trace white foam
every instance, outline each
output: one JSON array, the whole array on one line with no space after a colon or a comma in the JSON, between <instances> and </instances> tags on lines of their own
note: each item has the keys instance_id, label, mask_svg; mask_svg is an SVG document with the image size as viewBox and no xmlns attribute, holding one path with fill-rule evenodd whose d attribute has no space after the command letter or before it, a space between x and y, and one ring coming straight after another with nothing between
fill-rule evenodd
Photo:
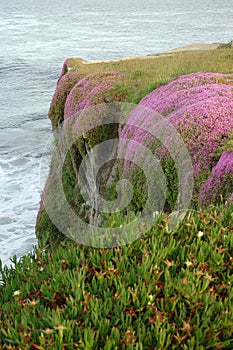
<instances>
[{"instance_id":1,"label":"white foam","mask_svg":"<svg viewBox=\"0 0 233 350\"><path fill-rule=\"evenodd\" d=\"M9 265L10 259L15 255L19 257L31 250L37 243L35 235L35 223L39 207L40 195L40 163L46 155L46 143L45 141L50 133L50 122L46 119L37 121L27 125L28 129L18 129L17 130L2 129L0 134L5 136L0 140L4 140L4 147L0 148L0 210L0 257L3 263ZM43 123L43 130L38 130ZM15 137L11 143L12 133Z\"/></svg>"}]
</instances>

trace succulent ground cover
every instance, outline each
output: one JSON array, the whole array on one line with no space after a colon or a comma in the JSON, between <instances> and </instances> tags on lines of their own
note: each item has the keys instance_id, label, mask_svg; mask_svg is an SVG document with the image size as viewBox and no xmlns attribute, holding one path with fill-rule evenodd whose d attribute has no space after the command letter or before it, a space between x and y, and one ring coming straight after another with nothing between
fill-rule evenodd
<instances>
[{"instance_id":1,"label":"succulent ground cover","mask_svg":"<svg viewBox=\"0 0 233 350\"><path fill-rule=\"evenodd\" d=\"M188 211L184 220L171 230L169 224L170 217L162 213L152 228L141 238L121 247L109 249L94 249L65 240L53 224L42 206L38 217L36 231L40 246L17 262L14 258L13 268L1 268L0 304L0 349L49 349L53 350L82 349L160 349L201 349L233 349L233 343L233 296L232 287L233 247L232 134L232 93L233 49L227 48L210 52L184 53L168 57L103 63L83 64L80 59L66 60L51 105L49 115L54 129L75 111L103 102L122 101L140 103L139 108L149 107L163 115L164 119L174 123L188 144L197 176L201 174L196 189L202 209ZM70 204L80 215L83 199L77 191L75 167L81 159L69 152L63 168L63 187ZM163 159L163 164L171 191L170 197L175 193L176 175L173 171L174 165L161 147L154 148ZM99 130L76 144L73 151L81 157L85 155L86 142L104 139L113 130ZM105 227L123 226L128 219L128 215L119 214L104 218ZM142 179L139 175L136 179L136 193L132 209L140 208ZM141 143L146 138L143 129L126 129L125 136L136 137ZM46 245L57 239L57 247ZM147 135L146 143L150 144L152 139ZM54 201L54 207L63 205ZM150 122L146 118L141 124ZM202 162L205 155L207 162Z\"/></svg>"},{"instance_id":2,"label":"succulent ground cover","mask_svg":"<svg viewBox=\"0 0 233 350\"><path fill-rule=\"evenodd\" d=\"M117 101L119 97L115 93L114 87L116 83L124 79L124 74L112 71L108 72L92 73L84 77L75 84L68 95L66 99L64 111L64 120L70 122L70 117L77 116L82 112L95 105L103 104L109 102ZM100 113L93 114L86 119L80 121L80 116L76 118L75 125L76 123L76 128L80 128L79 123L87 123L90 130L90 132L86 133L85 138L80 138L76 143L78 148L77 152L83 157L87 154L87 150L100 142L108 139L111 134L118 136L117 133L116 127L110 127L109 125L94 129L92 129L91 125L94 119L98 119L100 123L104 124L104 115ZM110 93L113 89L113 94Z\"/></svg>"},{"instance_id":3,"label":"succulent ground cover","mask_svg":"<svg viewBox=\"0 0 233 350\"><path fill-rule=\"evenodd\" d=\"M80 117L79 112L86 110L92 106L107 102L118 101L122 94L114 88L116 83L124 79L124 74L111 71L107 72L91 73L84 77L80 72L70 71L62 76L59 80L54 94L50 108L49 114L55 129L64 122L65 126L72 124L73 129L79 128ZM107 140L111 137L117 137L118 133L118 125L104 125L94 129L89 127L96 117L100 124L104 124L105 114L102 112L81 121L87 123L90 130L86 135L80 135L67 153L65 163L63 167L63 187L68 201L77 215L81 217L85 220L89 220L89 204L85 205L83 198L80 194L78 185L78 169L82 160L86 155L88 150L100 142ZM37 221L36 230L38 239L43 241L43 243L60 240L62 236L56 228L45 211L43 203L41 203ZM57 180L53 175L53 171L51 166L46 188L52 189ZM60 200L53 200L57 197L55 192L52 196L52 206L55 212L64 205ZM45 235L44 228L46 226L47 235ZM74 115L79 117L71 119Z\"/></svg>"},{"instance_id":4,"label":"succulent ground cover","mask_svg":"<svg viewBox=\"0 0 233 350\"><path fill-rule=\"evenodd\" d=\"M231 172L228 172L222 187L215 192L210 192L214 195L205 202L205 195L206 191L201 189L202 184L212 179L212 170L220 159L223 145L225 151L229 152L232 146L232 137L230 133L232 129L232 77L233 67L232 63L233 53L230 49L220 49L210 53L204 52L194 55L190 53L161 58L111 62L95 63L90 65L81 63L79 59L70 59L65 62L63 71L52 102L49 115L53 123L58 124L62 122L65 116L66 120L76 112L94 105L104 102L124 101L129 102L139 102L139 108L144 106L162 114L165 120L174 124L179 130L187 145L192 159L195 172L195 184L192 202L195 206L231 200L232 196ZM83 199L76 184L79 164L89 149L109 137L118 137L116 129L108 126L91 130L85 137L79 138L68 154L64 167L63 185L68 201L74 210L83 218L87 218L89 214L84 206ZM159 148L159 154L162 166L167 178L168 185L167 202L164 210L172 210L177 198L177 173L171 158L164 150L164 146ZM142 173L133 171L134 185L134 197L129 209L134 211L141 210L146 200L144 192L146 180ZM38 216L36 231L38 238L47 237L44 242L48 242L48 237L59 236L56 229L45 212L41 210ZM151 138L144 135L143 130L130 130L130 136L126 127L120 136L128 136L132 139L149 144ZM104 182L102 188L107 189L108 197L114 199L115 193L114 189L106 187ZM144 118L141 123L151 127L150 118ZM137 152L128 148L127 152L138 156ZM64 93L62 86L68 81Z\"/></svg>"},{"instance_id":5,"label":"succulent ground cover","mask_svg":"<svg viewBox=\"0 0 233 350\"><path fill-rule=\"evenodd\" d=\"M64 111L66 99L74 85L82 78L82 74L81 74L77 72L72 72L62 75L58 82L56 89L51 102L49 112L49 116L52 123L53 129L56 129L60 123L61 124L64 120Z\"/></svg>"},{"instance_id":6,"label":"succulent ground cover","mask_svg":"<svg viewBox=\"0 0 233 350\"><path fill-rule=\"evenodd\" d=\"M68 96L66 100L65 108L64 112L65 116L65 119L73 116L77 113L85 109L90 108L94 104L98 104L106 102L105 99L106 91L107 91L114 87L114 86L118 80L123 78L125 76L117 72L106 72L100 73L90 74L79 81L75 84Z\"/></svg>"},{"instance_id":7,"label":"succulent ground cover","mask_svg":"<svg viewBox=\"0 0 233 350\"><path fill-rule=\"evenodd\" d=\"M168 220L165 215L161 215L156 224L145 236L129 245L110 249L94 249L69 243L63 244L55 251L46 254L40 249L29 255L22 258L21 262L15 262L14 269L6 268L1 271L4 287L0 287L0 343L3 349L52 349L56 350L79 349L233 349L233 302L232 276L233 260L233 219L232 215L233 203L230 207L218 206L199 211L190 211L179 226L171 232L167 231ZM124 217L118 216L115 220L124 225Z\"/></svg>"},{"instance_id":8,"label":"succulent ground cover","mask_svg":"<svg viewBox=\"0 0 233 350\"><path fill-rule=\"evenodd\" d=\"M223 151L223 152L218 162L215 167L213 167L211 174L206 182L202 184L201 192L199 197L199 201L205 205L209 205L211 203L215 202L215 203L219 200L219 196L223 193L228 193L228 200L233 202L233 152L228 151Z\"/></svg>"},{"instance_id":9,"label":"succulent ground cover","mask_svg":"<svg viewBox=\"0 0 233 350\"><path fill-rule=\"evenodd\" d=\"M199 72L181 76L168 84L157 88L146 96L140 101L139 106L130 116L128 121L132 126L126 125L123 129L120 136L123 140L128 139L141 143L156 150L156 154L163 163L165 168L170 160L168 152L170 144L174 143L174 138L176 131L180 134L186 145L192 160L195 179L194 200L200 193L200 188L203 182L210 176L205 186L214 181L211 172L218 162L221 169L222 178L216 184L216 188L212 184L212 189L208 193L208 200L204 198L206 192L204 188L199 198L199 203L211 204L211 196L220 200L220 194L224 200L228 200L232 192L232 179L233 175L232 168L228 163L232 156L231 150L226 150L220 159L222 149L229 141L231 137L233 129L233 75L229 75L216 73L205 73ZM175 128L173 135L167 136L161 147L158 142L144 130L154 131L153 123L154 115L150 110L162 115L165 119L164 122L158 123L157 128L166 128L166 123L171 123ZM124 155L128 159L133 151L132 147L123 141L119 146L119 152ZM128 172L131 179L134 165L126 162L123 173L125 177ZM134 127L135 122L137 123L141 117L140 129ZM142 107L146 107L143 119ZM169 168L170 173L176 171ZM175 189L170 188L171 191Z\"/></svg>"}]
</instances>

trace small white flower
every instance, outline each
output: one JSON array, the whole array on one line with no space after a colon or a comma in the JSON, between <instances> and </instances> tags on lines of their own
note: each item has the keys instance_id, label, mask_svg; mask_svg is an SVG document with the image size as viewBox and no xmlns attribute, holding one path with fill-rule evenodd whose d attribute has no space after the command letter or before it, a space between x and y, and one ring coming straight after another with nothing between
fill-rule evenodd
<instances>
[{"instance_id":1,"label":"small white flower","mask_svg":"<svg viewBox=\"0 0 233 350\"><path fill-rule=\"evenodd\" d=\"M185 263L187 267L188 267L192 266L192 262L187 260Z\"/></svg>"},{"instance_id":2,"label":"small white flower","mask_svg":"<svg viewBox=\"0 0 233 350\"><path fill-rule=\"evenodd\" d=\"M197 233L198 238L200 238L205 234L201 231L198 231L198 235Z\"/></svg>"},{"instance_id":3,"label":"small white flower","mask_svg":"<svg viewBox=\"0 0 233 350\"><path fill-rule=\"evenodd\" d=\"M21 291L20 290L16 290L13 294L13 296L17 296L21 294Z\"/></svg>"}]
</instances>

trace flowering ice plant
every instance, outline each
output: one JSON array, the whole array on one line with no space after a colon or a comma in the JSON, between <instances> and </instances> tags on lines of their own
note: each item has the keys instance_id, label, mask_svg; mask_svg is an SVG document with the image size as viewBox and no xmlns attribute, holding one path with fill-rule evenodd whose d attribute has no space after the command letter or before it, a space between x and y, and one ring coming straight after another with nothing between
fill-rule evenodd
<instances>
[{"instance_id":1,"label":"flowering ice plant","mask_svg":"<svg viewBox=\"0 0 233 350\"><path fill-rule=\"evenodd\" d=\"M196 181L195 191L199 191L203 181L207 180L202 187L199 202L203 204L207 204L211 203L211 199L227 191L227 195L233 193L232 182L233 175L232 156L233 153L225 152L219 155L220 150L227 142L233 130L233 75L216 73L202 73L200 72L181 76L168 84L155 89L141 100L138 107L142 106L164 116L164 131L166 127L166 123L171 123L179 133L187 146L190 155L192 159L194 173ZM167 150L174 140L173 136L169 135L161 145L150 135L145 131L151 123L150 117L150 113L147 113L141 122L141 128L133 128L134 122L138 118L140 113L136 110L129 117L128 124L123 128L120 139L130 139L156 149L156 154L160 160L166 162L169 157ZM135 151L132 148L132 144L122 141L119 146L119 150L120 154L128 154ZM124 170L124 174L129 173L131 177L134 170L133 165L125 161ZM163 123L160 123L158 127L163 128ZM153 146L157 143L157 149ZM151 125L151 130L155 127Z\"/></svg>"}]
</instances>

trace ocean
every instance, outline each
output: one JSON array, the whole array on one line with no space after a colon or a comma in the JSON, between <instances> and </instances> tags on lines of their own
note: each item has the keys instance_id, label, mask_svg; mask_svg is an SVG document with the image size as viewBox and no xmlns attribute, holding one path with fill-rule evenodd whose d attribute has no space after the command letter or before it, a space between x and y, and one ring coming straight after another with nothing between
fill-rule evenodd
<instances>
[{"instance_id":1,"label":"ocean","mask_svg":"<svg viewBox=\"0 0 233 350\"><path fill-rule=\"evenodd\" d=\"M0 257L4 265L9 263L14 254L18 257L30 251L37 243L35 235L35 224L40 198L40 165L48 156L48 140L52 134L50 122L47 116L49 106L64 60L69 57L80 57L87 60L100 59L115 59L128 56L137 56L157 53L196 42L204 43L221 42L230 42L233 38L233 13L232 0L175 0L148 0L144 3L140 0L107 0L68 0L64 1L20 0L1 0L0 7L0 158Z\"/></svg>"}]
</instances>

